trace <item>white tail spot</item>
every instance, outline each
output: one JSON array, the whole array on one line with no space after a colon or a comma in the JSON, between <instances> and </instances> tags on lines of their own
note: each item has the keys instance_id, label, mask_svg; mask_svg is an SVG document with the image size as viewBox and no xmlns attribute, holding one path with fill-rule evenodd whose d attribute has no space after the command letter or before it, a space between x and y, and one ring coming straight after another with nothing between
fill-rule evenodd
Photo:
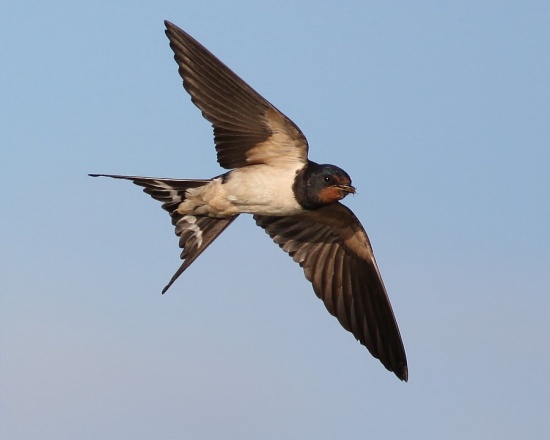
<instances>
[{"instance_id":1,"label":"white tail spot","mask_svg":"<svg viewBox=\"0 0 550 440\"><path fill-rule=\"evenodd\" d=\"M169 195L174 203L181 203L182 199L177 190L173 189L173 187L169 185L164 182L157 180L153 181L160 187L163 189L168 190L169 194Z\"/></svg>"},{"instance_id":2,"label":"white tail spot","mask_svg":"<svg viewBox=\"0 0 550 440\"><path fill-rule=\"evenodd\" d=\"M194 234L196 238L197 242L197 246L200 248L202 244L202 231L198 225L196 225L196 217L191 215L187 215L182 218L182 219L188 223L188 227L185 229L191 230Z\"/></svg>"}]
</instances>

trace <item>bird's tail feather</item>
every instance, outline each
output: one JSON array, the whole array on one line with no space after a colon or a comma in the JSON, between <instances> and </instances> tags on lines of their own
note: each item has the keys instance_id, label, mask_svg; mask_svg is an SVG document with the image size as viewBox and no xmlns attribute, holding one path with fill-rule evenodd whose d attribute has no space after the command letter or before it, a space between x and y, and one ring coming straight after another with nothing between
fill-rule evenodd
<instances>
[{"instance_id":1,"label":"bird's tail feather","mask_svg":"<svg viewBox=\"0 0 550 440\"><path fill-rule=\"evenodd\" d=\"M177 179L161 178L102 174L88 174L92 177L107 177L132 181L136 185L143 187L143 191L155 199L163 203L162 207L172 215L172 213L186 197L186 192L188 189L195 188L208 184L212 180L184 179Z\"/></svg>"},{"instance_id":2,"label":"bird's tail feather","mask_svg":"<svg viewBox=\"0 0 550 440\"><path fill-rule=\"evenodd\" d=\"M191 264L233 221L237 216L226 218L217 218L179 213L177 208L186 198L186 190L196 188L209 184L212 180L173 179L103 174L89 174L93 177L107 177L132 181L136 185L143 187L143 191L162 203L162 207L170 214L176 234L179 238L179 245L182 250L180 257L184 261L161 293L165 293L175 281Z\"/></svg>"}]
</instances>

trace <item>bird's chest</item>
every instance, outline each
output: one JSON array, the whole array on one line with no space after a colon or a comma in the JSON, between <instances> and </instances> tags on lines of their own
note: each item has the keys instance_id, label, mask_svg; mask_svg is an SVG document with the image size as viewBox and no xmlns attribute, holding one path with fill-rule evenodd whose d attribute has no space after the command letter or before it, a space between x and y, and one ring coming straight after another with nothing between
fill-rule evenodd
<instances>
[{"instance_id":1,"label":"bird's chest","mask_svg":"<svg viewBox=\"0 0 550 440\"><path fill-rule=\"evenodd\" d=\"M227 199L239 212L266 215L283 216L294 215L304 210L297 202L293 189L294 180L299 167L284 169L267 165L255 165L232 171L220 188L224 192Z\"/></svg>"}]
</instances>

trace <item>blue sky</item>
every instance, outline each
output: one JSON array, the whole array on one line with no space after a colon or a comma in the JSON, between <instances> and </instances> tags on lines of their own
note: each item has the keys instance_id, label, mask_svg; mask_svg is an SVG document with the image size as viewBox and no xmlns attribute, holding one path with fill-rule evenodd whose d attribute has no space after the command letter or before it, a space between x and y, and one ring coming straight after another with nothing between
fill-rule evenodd
<instances>
[{"instance_id":1,"label":"blue sky","mask_svg":"<svg viewBox=\"0 0 550 440\"><path fill-rule=\"evenodd\" d=\"M549 434L550 384L550 242L550 132L550 7L545 1L384 2L362 1L201 2L185 1L76 3L56 0L45 2L21 1L3 5L0 20L0 170L2 174L0 337L0 437L8 439L305 439L363 438L451 439L547 439ZM247 216L237 220L163 297L159 292L179 265L179 250L169 219L156 203L127 182L92 179L86 173L96 172L204 179L219 174L210 127L184 93L164 32L164 18L187 30L300 126L309 140L311 160L339 165L351 175L359 193L346 201L367 228L397 317L409 359L410 381L402 384L330 317L299 269Z\"/></svg>"}]
</instances>

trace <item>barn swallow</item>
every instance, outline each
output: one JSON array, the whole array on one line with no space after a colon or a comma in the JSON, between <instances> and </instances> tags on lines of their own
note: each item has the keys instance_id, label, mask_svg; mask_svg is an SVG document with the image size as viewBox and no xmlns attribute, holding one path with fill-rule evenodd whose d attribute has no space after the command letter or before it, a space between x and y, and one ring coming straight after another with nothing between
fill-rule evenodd
<instances>
[{"instance_id":1,"label":"barn swallow","mask_svg":"<svg viewBox=\"0 0 550 440\"><path fill-rule=\"evenodd\" d=\"M219 165L229 171L215 178L202 180L176 179L101 174L90 175L130 180L163 205L170 215L180 245L182 264L163 290L164 294L174 282L209 245L242 213L252 214L257 225L264 229L270 237L302 267L316 294L324 303L328 311L390 371L394 372L399 379L407 381L408 371L406 357L400 333L366 232L353 212L338 201L355 192L349 175L338 166L316 163L308 159L308 142L299 128L287 117L253 89L197 41L172 23L165 21L166 31L184 86L192 101L212 125Z\"/></svg>"}]
</instances>

